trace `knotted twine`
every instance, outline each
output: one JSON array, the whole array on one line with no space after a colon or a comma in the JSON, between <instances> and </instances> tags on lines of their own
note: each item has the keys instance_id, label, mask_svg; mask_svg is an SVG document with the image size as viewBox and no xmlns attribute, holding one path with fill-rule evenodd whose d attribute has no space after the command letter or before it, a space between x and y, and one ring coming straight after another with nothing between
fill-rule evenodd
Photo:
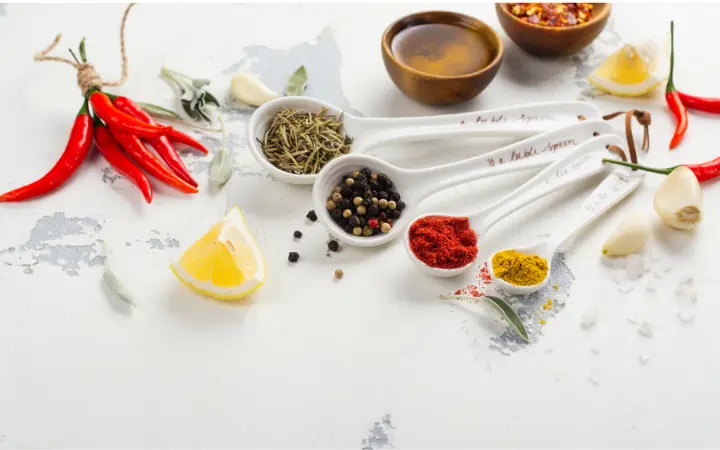
<instances>
[{"instance_id":1,"label":"knotted twine","mask_svg":"<svg viewBox=\"0 0 720 450\"><path fill-rule=\"evenodd\" d=\"M625 126L626 136L631 162L637 165L638 159L632 129L632 118L635 117L639 124L643 126L644 130L643 142L640 150L648 152L650 143L649 128L651 124L651 115L649 111L635 110L630 110L626 111L620 111L603 116L603 120L610 120L625 113ZM627 162L627 157L624 152L620 147L610 144L607 148L620 156L623 161ZM582 115L577 117L582 121L587 119Z\"/></svg>"},{"instance_id":2,"label":"knotted twine","mask_svg":"<svg viewBox=\"0 0 720 450\"><path fill-rule=\"evenodd\" d=\"M61 32L57 35L52 43L44 50L34 55L34 61L55 61L68 64L77 69L77 83L85 97L92 90L98 88L112 86L121 86L127 80L128 72L127 68L128 62L126 55L125 40L124 35L127 18L131 9L135 4L131 3L127 6L122 19L120 32L122 67L122 72L120 80L114 81L104 81L96 71L93 65L85 62L78 62L62 57L48 55L60 42L62 36Z\"/></svg>"}]
</instances>

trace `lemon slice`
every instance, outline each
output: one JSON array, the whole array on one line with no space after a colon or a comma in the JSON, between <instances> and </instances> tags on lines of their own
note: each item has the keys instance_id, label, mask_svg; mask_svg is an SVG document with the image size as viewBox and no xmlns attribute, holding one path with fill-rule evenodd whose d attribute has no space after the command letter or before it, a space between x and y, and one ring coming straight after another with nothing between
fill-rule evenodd
<instances>
[{"instance_id":1,"label":"lemon slice","mask_svg":"<svg viewBox=\"0 0 720 450\"><path fill-rule=\"evenodd\" d=\"M171 269L180 280L189 287L199 293L217 299L224 300L239 299L261 287L265 279L265 263L261 253L247 227L244 216L239 208L233 207L222 220L216 224L201 238L197 241L181 256L180 260L171 265Z\"/></svg>"},{"instance_id":2,"label":"lemon slice","mask_svg":"<svg viewBox=\"0 0 720 450\"><path fill-rule=\"evenodd\" d=\"M660 64L661 53L656 45L651 42L647 42L637 45L626 45L611 55L586 78L589 83L601 90L616 96L634 97L649 93L664 81L666 77L660 76L656 73L659 67L666 67Z\"/></svg>"}]
</instances>

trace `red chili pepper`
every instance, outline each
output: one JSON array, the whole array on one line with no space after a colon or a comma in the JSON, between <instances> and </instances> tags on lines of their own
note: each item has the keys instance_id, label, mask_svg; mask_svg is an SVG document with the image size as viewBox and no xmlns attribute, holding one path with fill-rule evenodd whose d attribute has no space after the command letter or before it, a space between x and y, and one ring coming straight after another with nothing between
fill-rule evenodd
<instances>
[{"instance_id":1,"label":"red chili pepper","mask_svg":"<svg viewBox=\"0 0 720 450\"><path fill-rule=\"evenodd\" d=\"M93 140L93 122L89 113L87 100L86 99L77 115L65 149L59 160L47 174L35 182L0 195L0 202L10 202L27 200L50 192L62 185L77 169L83 162L90 150Z\"/></svg>"},{"instance_id":2,"label":"red chili pepper","mask_svg":"<svg viewBox=\"0 0 720 450\"><path fill-rule=\"evenodd\" d=\"M208 150L198 141L190 136L175 129L171 128L169 132L165 134L172 140L177 142L182 143L199 151L204 154L208 154Z\"/></svg>"},{"instance_id":3,"label":"red chili pepper","mask_svg":"<svg viewBox=\"0 0 720 450\"><path fill-rule=\"evenodd\" d=\"M166 126L152 125L145 123L138 119L117 109L108 96L101 92L95 91L90 97L90 102L95 113L112 129L116 129L142 137L147 138L157 137L170 132L173 128Z\"/></svg>"},{"instance_id":4,"label":"red chili pepper","mask_svg":"<svg viewBox=\"0 0 720 450\"><path fill-rule=\"evenodd\" d=\"M688 108L702 111L710 113L720 113L720 98L699 97L678 91L678 94L683 104Z\"/></svg>"},{"instance_id":5,"label":"red chili pepper","mask_svg":"<svg viewBox=\"0 0 720 450\"><path fill-rule=\"evenodd\" d=\"M165 162L179 177L193 186L197 187L198 183L194 180L167 137L166 135L153 138L149 138L148 141L159 155ZM118 96L113 101L114 106L125 113L129 114L142 121L152 125L156 125L152 117L130 99L122 96Z\"/></svg>"},{"instance_id":6,"label":"red chili pepper","mask_svg":"<svg viewBox=\"0 0 720 450\"><path fill-rule=\"evenodd\" d=\"M685 164L681 165L690 169L695 175L698 181L701 182L708 181L720 176L720 157L707 162L698 164ZM668 175L679 166L674 166L667 168L654 168L612 159L604 159L603 162L620 165L634 169L660 174Z\"/></svg>"},{"instance_id":7,"label":"red chili pepper","mask_svg":"<svg viewBox=\"0 0 720 450\"><path fill-rule=\"evenodd\" d=\"M95 140L97 148L113 168L136 184L139 189L148 203L152 203L153 193L150 182L146 176L127 156L122 150L111 134L108 128L103 124L96 125Z\"/></svg>"},{"instance_id":8,"label":"red chili pepper","mask_svg":"<svg viewBox=\"0 0 720 450\"><path fill-rule=\"evenodd\" d=\"M688 125L688 120L687 111L680 98L679 94L676 90L673 79L674 69L674 25L671 21L671 42L670 65L670 72L666 88L666 102L676 118L677 123L675 132L668 147L673 150L680 142L686 133Z\"/></svg>"},{"instance_id":9,"label":"red chili pepper","mask_svg":"<svg viewBox=\"0 0 720 450\"><path fill-rule=\"evenodd\" d=\"M110 128L111 134L120 145L140 167L156 178L173 187L185 193L197 193L198 189L179 178L162 163L151 151L147 149L138 136Z\"/></svg>"}]
</instances>

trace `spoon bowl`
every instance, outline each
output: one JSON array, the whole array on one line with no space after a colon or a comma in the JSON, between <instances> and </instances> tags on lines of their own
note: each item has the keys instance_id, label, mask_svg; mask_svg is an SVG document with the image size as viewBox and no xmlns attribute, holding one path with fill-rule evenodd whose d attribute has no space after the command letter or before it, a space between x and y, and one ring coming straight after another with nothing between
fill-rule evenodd
<instances>
[{"instance_id":1,"label":"spoon bowl","mask_svg":"<svg viewBox=\"0 0 720 450\"><path fill-rule=\"evenodd\" d=\"M351 154L360 154L383 145L401 142L412 142L436 139L458 139L472 137L514 137L520 139L584 121L601 120L601 114L597 108L585 102L550 102L455 114L419 117L391 118L364 118L347 113L333 105L311 97L290 96L278 98L263 104L252 114L247 126L247 139L250 152L263 168L275 179L292 184L314 184L318 174L294 174L283 171L267 159L262 148L262 141L269 126L276 115L283 110L290 109L313 113L317 113L326 107L328 116L342 117L343 126L341 131L353 140L350 150Z\"/></svg>"}]
</instances>

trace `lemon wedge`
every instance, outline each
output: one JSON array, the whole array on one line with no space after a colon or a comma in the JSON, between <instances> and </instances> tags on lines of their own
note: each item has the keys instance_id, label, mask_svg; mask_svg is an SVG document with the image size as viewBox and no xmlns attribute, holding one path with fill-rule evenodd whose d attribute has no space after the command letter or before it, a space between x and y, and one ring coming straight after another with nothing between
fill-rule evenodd
<instances>
[{"instance_id":1,"label":"lemon wedge","mask_svg":"<svg viewBox=\"0 0 720 450\"><path fill-rule=\"evenodd\" d=\"M265 279L265 263L261 253L246 225L245 217L238 207L233 207L222 220L216 224L184 253L179 260L171 265L171 269L182 282L198 293L220 300L229 300L242 298L261 287Z\"/></svg>"},{"instance_id":2,"label":"lemon wedge","mask_svg":"<svg viewBox=\"0 0 720 450\"><path fill-rule=\"evenodd\" d=\"M628 97L640 96L649 93L664 81L666 77L656 74L658 67L664 67L658 62L662 55L659 49L652 41L636 45L626 45L611 55L585 79L596 88L613 95Z\"/></svg>"}]
</instances>

